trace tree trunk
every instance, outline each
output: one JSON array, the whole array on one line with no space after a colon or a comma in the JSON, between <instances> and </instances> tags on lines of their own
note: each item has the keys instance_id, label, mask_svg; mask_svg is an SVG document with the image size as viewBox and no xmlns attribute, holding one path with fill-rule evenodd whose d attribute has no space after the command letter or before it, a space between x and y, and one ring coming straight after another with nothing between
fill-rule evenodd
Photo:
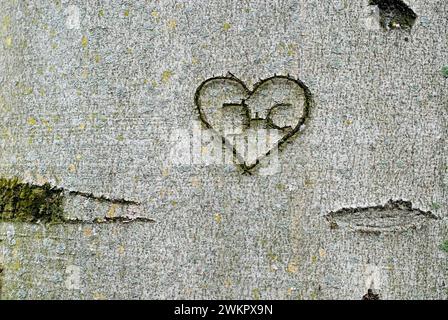
<instances>
[{"instance_id":1,"label":"tree trunk","mask_svg":"<svg viewBox=\"0 0 448 320\"><path fill-rule=\"evenodd\" d=\"M0 0L0 283L1 299L159 299L174 298L201 299L448 299L448 149L447 145L448 29L448 3L442 0L370 1L234 0L183 1L177 0L120 2L84 1L32 1ZM222 129L228 125L236 131L229 135ZM275 138L260 137L262 131Z\"/></svg>"}]
</instances>

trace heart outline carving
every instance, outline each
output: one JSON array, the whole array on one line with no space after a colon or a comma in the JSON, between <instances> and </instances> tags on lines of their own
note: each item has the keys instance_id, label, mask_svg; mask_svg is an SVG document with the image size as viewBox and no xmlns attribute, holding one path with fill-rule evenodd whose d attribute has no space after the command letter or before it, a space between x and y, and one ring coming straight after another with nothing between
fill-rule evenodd
<instances>
[{"instance_id":1,"label":"heart outline carving","mask_svg":"<svg viewBox=\"0 0 448 320\"><path fill-rule=\"evenodd\" d=\"M296 79L288 75L275 75L265 79L260 79L253 87L251 91L243 81L229 72L227 76L216 76L209 78L202 82L196 90L194 97L194 102L199 114L199 118L206 128L211 130L222 139L223 144L227 147L230 147L234 157L238 162L243 171L248 173L259 164L261 160L269 156L275 148L279 149L283 145L291 138L300 132L302 128L306 123L309 117L312 106L312 95L310 90L300 79ZM224 136L208 121L206 113L201 103L201 94L204 87L212 82L219 81L228 81L233 83L242 88L245 94L245 98L242 98L239 103L223 103L222 108L235 105L242 106L250 123L254 119L250 117L250 111L246 101L249 99L265 84L276 79L281 79L295 83L303 91L304 99L302 116L297 119L296 125L292 127L266 152L257 157L255 163L247 165L246 161L238 152L235 145L229 142L227 138ZM272 128L282 130L279 126L275 125L270 117L271 112L278 106L286 105L288 104L278 103L270 107L267 118L255 120L264 120Z\"/></svg>"}]
</instances>

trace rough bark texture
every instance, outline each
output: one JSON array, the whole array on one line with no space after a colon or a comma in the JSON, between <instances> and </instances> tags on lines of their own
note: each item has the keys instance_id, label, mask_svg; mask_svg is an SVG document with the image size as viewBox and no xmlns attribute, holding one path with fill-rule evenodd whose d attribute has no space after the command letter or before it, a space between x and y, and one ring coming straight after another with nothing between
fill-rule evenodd
<instances>
[{"instance_id":1,"label":"rough bark texture","mask_svg":"<svg viewBox=\"0 0 448 320\"><path fill-rule=\"evenodd\" d=\"M447 132L448 44L448 3L444 0L405 0L417 18L382 1L373 7L370 0L182 1L34 1L0 0L0 179L20 179L0 185L0 295L2 299L226 298L299 299L361 299L375 296L384 299L446 299L448 295L448 161ZM259 165L248 173L237 165L176 164L171 161L176 128L192 134L201 125L194 94L203 81L230 72L250 89L260 80L281 75L301 80L313 96L305 126L283 146L276 156L280 169L263 175ZM34 218L51 209L48 198L38 206L27 204L27 198L40 199L51 187L63 201L63 218L53 223Z\"/></svg>"}]
</instances>

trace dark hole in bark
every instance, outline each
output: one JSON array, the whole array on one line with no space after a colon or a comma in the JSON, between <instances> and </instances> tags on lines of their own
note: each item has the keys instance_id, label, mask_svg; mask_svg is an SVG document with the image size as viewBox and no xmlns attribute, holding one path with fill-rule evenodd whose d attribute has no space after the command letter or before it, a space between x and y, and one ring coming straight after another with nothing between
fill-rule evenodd
<instances>
[{"instance_id":1,"label":"dark hole in bark","mask_svg":"<svg viewBox=\"0 0 448 320\"><path fill-rule=\"evenodd\" d=\"M379 295L380 294L375 294L372 289L368 289L367 295L366 293L362 298L362 300L380 300Z\"/></svg>"},{"instance_id":2,"label":"dark hole in bark","mask_svg":"<svg viewBox=\"0 0 448 320\"><path fill-rule=\"evenodd\" d=\"M3 268L4 267L0 266L0 299L2 298L2 294L3 278Z\"/></svg>"},{"instance_id":3,"label":"dark hole in bark","mask_svg":"<svg viewBox=\"0 0 448 320\"><path fill-rule=\"evenodd\" d=\"M415 23L417 15L407 4L400 0L370 0L370 5L374 5L378 6L380 13L380 23L382 27L388 30L393 29L411 29Z\"/></svg>"}]
</instances>

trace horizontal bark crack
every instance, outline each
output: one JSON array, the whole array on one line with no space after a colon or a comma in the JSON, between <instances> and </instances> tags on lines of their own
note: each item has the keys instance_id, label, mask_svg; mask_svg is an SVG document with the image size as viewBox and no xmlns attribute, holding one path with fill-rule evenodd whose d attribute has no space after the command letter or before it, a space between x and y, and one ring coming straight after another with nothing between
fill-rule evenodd
<instances>
[{"instance_id":1,"label":"horizontal bark crack","mask_svg":"<svg viewBox=\"0 0 448 320\"><path fill-rule=\"evenodd\" d=\"M90 193L68 190L61 188L52 186L48 183L41 185L23 182L16 178L9 179L5 178L0 178L0 222L54 223L117 223L140 222L154 222L153 220L141 217L129 216L123 216L95 218L91 220L66 218L64 215L64 201L67 196L78 196L102 203L109 203L113 205L134 206L140 205L140 202L124 199L113 199L103 196L97 196Z\"/></svg>"},{"instance_id":2,"label":"horizontal bark crack","mask_svg":"<svg viewBox=\"0 0 448 320\"><path fill-rule=\"evenodd\" d=\"M330 224L331 229L341 227L363 232L372 232L377 233L381 232L402 231L416 228L431 220L440 220L438 216L429 211L424 211L413 207L411 202L402 200L390 200L384 205L366 207L344 208L328 213L325 217Z\"/></svg>"}]
</instances>

